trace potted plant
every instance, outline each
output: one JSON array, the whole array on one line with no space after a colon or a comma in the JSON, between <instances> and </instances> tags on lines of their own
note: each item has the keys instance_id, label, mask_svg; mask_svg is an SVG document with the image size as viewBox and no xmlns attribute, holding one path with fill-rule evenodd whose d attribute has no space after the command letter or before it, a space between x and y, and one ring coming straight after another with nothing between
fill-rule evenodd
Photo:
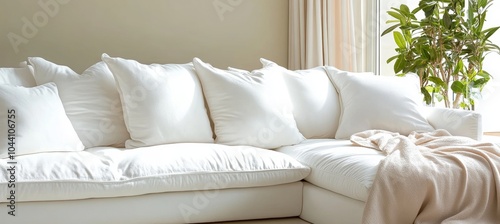
<instances>
[{"instance_id":1,"label":"potted plant","mask_svg":"<svg viewBox=\"0 0 500 224\"><path fill-rule=\"evenodd\" d=\"M417 8L411 10L407 5L403 4L399 8L391 8L388 14L396 19L386 21L395 24L384 31L382 35L393 33L395 42L397 46L396 50L397 54L389 59L387 63L395 60L394 68L395 74L402 75L409 73L415 73L420 77L421 85L421 91L424 96L424 101L429 105L434 105L435 100L443 101L445 107L460 108L474 110L474 100L480 97L481 91L491 78L490 74L483 69L483 60L488 53L495 52L500 52L500 48L488 40L500 27L484 28L487 11L493 1L489 0L462 0L420 0Z\"/></svg>"}]
</instances>

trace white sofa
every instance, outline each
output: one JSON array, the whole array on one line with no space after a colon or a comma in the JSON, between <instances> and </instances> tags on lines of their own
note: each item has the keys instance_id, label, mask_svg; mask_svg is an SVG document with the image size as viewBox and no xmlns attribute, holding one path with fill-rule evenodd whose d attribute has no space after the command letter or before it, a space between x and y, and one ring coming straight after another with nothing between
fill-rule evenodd
<instances>
[{"instance_id":1,"label":"white sofa","mask_svg":"<svg viewBox=\"0 0 500 224\"><path fill-rule=\"evenodd\" d=\"M21 68L0 68L0 98L1 102L0 123L3 127L0 138L0 223L194 223L291 217L299 217L311 223L360 223L365 202L383 154L376 150L354 146L349 140L350 134L367 129L385 129L404 133L411 130L446 129L453 134L481 139L481 116L476 112L420 107L417 85L405 86L412 80L392 77L386 79L368 74L357 74L341 71L331 67L321 67L299 71L290 71L262 58L263 68L249 71L232 68L223 71L196 59L191 63L180 65L147 65L134 61L103 55L103 60L79 75L67 67L55 64L40 58L28 58L28 65ZM369 80L375 88L351 89L353 76ZM401 92L379 93L376 87L378 80ZM361 102L355 97L366 97Z\"/></svg>"}]
</instances>

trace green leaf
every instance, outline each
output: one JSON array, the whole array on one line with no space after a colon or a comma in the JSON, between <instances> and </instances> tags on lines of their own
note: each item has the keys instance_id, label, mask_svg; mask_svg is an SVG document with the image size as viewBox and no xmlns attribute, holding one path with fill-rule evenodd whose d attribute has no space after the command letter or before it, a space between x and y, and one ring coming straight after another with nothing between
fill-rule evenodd
<instances>
[{"instance_id":1,"label":"green leaf","mask_svg":"<svg viewBox=\"0 0 500 224\"><path fill-rule=\"evenodd\" d=\"M500 55L500 47L496 45L491 43L487 43L486 45L488 48L488 49L492 51L493 49L497 51L497 53L499 53Z\"/></svg>"},{"instance_id":2,"label":"green leaf","mask_svg":"<svg viewBox=\"0 0 500 224\"><path fill-rule=\"evenodd\" d=\"M446 11L443 16L442 21L443 21L443 25L448 29L450 29L452 24L452 20L448 12Z\"/></svg>"},{"instance_id":3,"label":"green leaf","mask_svg":"<svg viewBox=\"0 0 500 224\"><path fill-rule=\"evenodd\" d=\"M468 108L466 103L465 102L461 102L460 104L460 108L464 109Z\"/></svg>"},{"instance_id":4,"label":"green leaf","mask_svg":"<svg viewBox=\"0 0 500 224\"><path fill-rule=\"evenodd\" d=\"M417 67L425 67L427 65L428 61L428 60L420 58L418 60L417 58L414 62L414 65Z\"/></svg>"},{"instance_id":5,"label":"green leaf","mask_svg":"<svg viewBox=\"0 0 500 224\"><path fill-rule=\"evenodd\" d=\"M479 0L478 3L479 7L483 8L486 7L488 1L486 0Z\"/></svg>"},{"instance_id":6,"label":"green leaf","mask_svg":"<svg viewBox=\"0 0 500 224\"><path fill-rule=\"evenodd\" d=\"M419 3L419 7L424 11L425 15L425 17L430 17L434 12L435 8L437 4L437 2L433 2L421 1Z\"/></svg>"},{"instance_id":7,"label":"green leaf","mask_svg":"<svg viewBox=\"0 0 500 224\"><path fill-rule=\"evenodd\" d=\"M387 35L386 34L391 32L395 29L401 26L400 24L395 24L397 25L394 25L388 28L383 32L381 36Z\"/></svg>"},{"instance_id":8,"label":"green leaf","mask_svg":"<svg viewBox=\"0 0 500 224\"><path fill-rule=\"evenodd\" d=\"M397 73L401 71L403 71L406 66L406 62L403 55L400 55L396 61L394 65L394 72Z\"/></svg>"},{"instance_id":9,"label":"green leaf","mask_svg":"<svg viewBox=\"0 0 500 224\"><path fill-rule=\"evenodd\" d=\"M421 50L422 57L428 60L431 59L431 54L430 56L428 49L430 48L427 46L423 46Z\"/></svg>"},{"instance_id":10,"label":"green leaf","mask_svg":"<svg viewBox=\"0 0 500 224\"><path fill-rule=\"evenodd\" d=\"M454 74L459 74L459 72L463 71L464 66L463 62L464 61L460 59L456 65L454 69L453 75Z\"/></svg>"},{"instance_id":11,"label":"green leaf","mask_svg":"<svg viewBox=\"0 0 500 224\"><path fill-rule=\"evenodd\" d=\"M425 87L426 90L430 93L435 93L439 92L441 88L428 85L428 86Z\"/></svg>"},{"instance_id":12,"label":"green leaf","mask_svg":"<svg viewBox=\"0 0 500 224\"><path fill-rule=\"evenodd\" d=\"M410 14L410 10L408 6L404 4L401 4L400 9L404 14L408 15Z\"/></svg>"},{"instance_id":13,"label":"green leaf","mask_svg":"<svg viewBox=\"0 0 500 224\"><path fill-rule=\"evenodd\" d=\"M400 56L397 55L395 56L394 56L388 59L386 62L388 64L392 61L398 58Z\"/></svg>"},{"instance_id":14,"label":"green leaf","mask_svg":"<svg viewBox=\"0 0 500 224\"><path fill-rule=\"evenodd\" d=\"M386 24L394 23L398 23L401 21L397 20L388 20L387 19Z\"/></svg>"},{"instance_id":15,"label":"green leaf","mask_svg":"<svg viewBox=\"0 0 500 224\"><path fill-rule=\"evenodd\" d=\"M468 23L469 27L473 27L472 26L474 19L474 11L473 7L469 6L467 11L468 13Z\"/></svg>"},{"instance_id":16,"label":"green leaf","mask_svg":"<svg viewBox=\"0 0 500 224\"><path fill-rule=\"evenodd\" d=\"M486 79L490 80L492 77L489 73L483 70L483 71L478 72L477 75Z\"/></svg>"},{"instance_id":17,"label":"green leaf","mask_svg":"<svg viewBox=\"0 0 500 224\"><path fill-rule=\"evenodd\" d=\"M466 87L462 82L458 81L454 81L451 86L452 91L455 93L462 93L462 94L466 93Z\"/></svg>"},{"instance_id":18,"label":"green leaf","mask_svg":"<svg viewBox=\"0 0 500 224\"><path fill-rule=\"evenodd\" d=\"M412 34L410 30L404 30L403 33L405 40L407 43L411 43L413 41Z\"/></svg>"},{"instance_id":19,"label":"green leaf","mask_svg":"<svg viewBox=\"0 0 500 224\"><path fill-rule=\"evenodd\" d=\"M475 88L479 88L483 87L487 82L488 84L489 79L481 78L482 79L478 79L472 82L471 86Z\"/></svg>"},{"instance_id":20,"label":"green leaf","mask_svg":"<svg viewBox=\"0 0 500 224\"><path fill-rule=\"evenodd\" d=\"M427 105L430 105L432 101L432 97L425 87L422 87L421 90L421 92L424 96L424 100Z\"/></svg>"},{"instance_id":21,"label":"green leaf","mask_svg":"<svg viewBox=\"0 0 500 224\"><path fill-rule=\"evenodd\" d=\"M440 78L438 77L432 76L428 78L428 80L434 83L438 86L439 86L443 88L447 88L447 84Z\"/></svg>"},{"instance_id":22,"label":"green leaf","mask_svg":"<svg viewBox=\"0 0 500 224\"><path fill-rule=\"evenodd\" d=\"M485 35L484 39L486 40L490 38L488 37L491 37L500 27L492 27L494 28L490 28L483 31L483 32Z\"/></svg>"},{"instance_id":23,"label":"green leaf","mask_svg":"<svg viewBox=\"0 0 500 224\"><path fill-rule=\"evenodd\" d=\"M406 43L404 37L401 33L402 32L396 31L393 32L394 38L394 39L399 48L404 49L406 49Z\"/></svg>"},{"instance_id":24,"label":"green leaf","mask_svg":"<svg viewBox=\"0 0 500 224\"><path fill-rule=\"evenodd\" d=\"M436 10L437 6L435 5L433 5L433 6L425 8L424 10L425 14L425 17L430 17L435 14L434 13Z\"/></svg>"},{"instance_id":25,"label":"green leaf","mask_svg":"<svg viewBox=\"0 0 500 224\"><path fill-rule=\"evenodd\" d=\"M422 10L422 7L420 6L416 8L411 11L412 16L413 15L417 13L421 10Z\"/></svg>"},{"instance_id":26,"label":"green leaf","mask_svg":"<svg viewBox=\"0 0 500 224\"><path fill-rule=\"evenodd\" d=\"M391 16L401 21L402 24L405 20L405 17L399 13L394 11L388 11L387 13Z\"/></svg>"},{"instance_id":27,"label":"green leaf","mask_svg":"<svg viewBox=\"0 0 500 224\"><path fill-rule=\"evenodd\" d=\"M479 24L478 24L477 28L477 32L480 33L483 28L486 17L484 14L480 16Z\"/></svg>"}]
</instances>

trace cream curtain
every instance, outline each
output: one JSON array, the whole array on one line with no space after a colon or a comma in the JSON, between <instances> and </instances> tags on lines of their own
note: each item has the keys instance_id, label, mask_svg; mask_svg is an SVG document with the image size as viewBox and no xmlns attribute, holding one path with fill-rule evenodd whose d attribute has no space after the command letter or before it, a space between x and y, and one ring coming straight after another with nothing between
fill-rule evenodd
<instances>
[{"instance_id":1,"label":"cream curtain","mask_svg":"<svg viewBox=\"0 0 500 224\"><path fill-rule=\"evenodd\" d=\"M364 71L369 71L376 72L377 62L376 58L378 54L376 52L378 18L376 6L377 1L369 0L290 0L289 5L289 56L288 65L290 69L305 69L322 65L331 65L343 70L359 72Z\"/></svg>"}]
</instances>

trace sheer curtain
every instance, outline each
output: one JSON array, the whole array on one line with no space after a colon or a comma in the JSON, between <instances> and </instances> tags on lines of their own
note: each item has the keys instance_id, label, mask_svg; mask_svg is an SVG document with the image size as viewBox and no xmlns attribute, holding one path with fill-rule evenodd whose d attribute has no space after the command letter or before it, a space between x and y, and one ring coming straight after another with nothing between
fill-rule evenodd
<instances>
[{"instance_id":1,"label":"sheer curtain","mask_svg":"<svg viewBox=\"0 0 500 224\"><path fill-rule=\"evenodd\" d=\"M352 71L369 71L376 72L378 69L377 56L378 18L377 1L369 0L290 0L289 5L289 54L288 65L290 69L305 69L322 65L331 65L343 70Z\"/></svg>"}]
</instances>

